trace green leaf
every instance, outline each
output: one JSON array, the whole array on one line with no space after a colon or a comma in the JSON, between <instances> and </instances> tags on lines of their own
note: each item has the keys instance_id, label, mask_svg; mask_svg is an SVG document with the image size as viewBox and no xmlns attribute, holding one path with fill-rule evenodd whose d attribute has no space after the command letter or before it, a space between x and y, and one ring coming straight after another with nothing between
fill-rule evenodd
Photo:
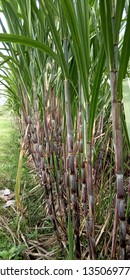
<instances>
[{"instance_id":1,"label":"green leaf","mask_svg":"<svg viewBox=\"0 0 130 280\"><path fill-rule=\"evenodd\" d=\"M122 120L122 124L125 136L125 138L127 145L130 151L130 142L127 128L126 121L124 117L123 111L121 115Z\"/></svg>"},{"instance_id":2,"label":"green leaf","mask_svg":"<svg viewBox=\"0 0 130 280\"><path fill-rule=\"evenodd\" d=\"M122 99L122 81L125 77L126 73L129 60L130 54L130 46L129 48L130 42L130 1L129 3L129 7L127 16L126 27L124 37L122 49L120 61L119 73L118 74L118 92L117 99L120 100Z\"/></svg>"},{"instance_id":3,"label":"green leaf","mask_svg":"<svg viewBox=\"0 0 130 280\"><path fill-rule=\"evenodd\" d=\"M69 249L69 257L68 255L69 260L74 260L74 238L73 225L72 224L70 212L68 214L68 235Z\"/></svg>"},{"instance_id":4,"label":"green leaf","mask_svg":"<svg viewBox=\"0 0 130 280\"><path fill-rule=\"evenodd\" d=\"M125 1L123 0L119 0L121 1L117 1L116 6L115 20L114 25L114 43L118 43L119 37L120 27L122 18L123 10L125 5Z\"/></svg>"},{"instance_id":5,"label":"green leaf","mask_svg":"<svg viewBox=\"0 0 130 280\"><path fill-rule=\"evenodd\" d=\"M93 126L95 118L97 108L99 93L100 86L102 78L103 72L105 61L105 53L103 43L100 51L99 54L98 62L96 68L95 76L94 79L94 83L92 91L92 97L90 107L89 116L88 133L88 140L90 140L91 142L93 130Z\"/></svg>"},{"instance_id":6,"label":"green leaf","mask_svg":"<svg viewBox=\"0 0 130 280\"><path fill-rule=\"evenodd\" d=\"M51 31L55 45L55 47L56 47L60 62L60 64L62 68L62 70L67 80L69 78L68 69L65 59L62 47L62 41L59 35L59 31L56 29L55 24L53 12L52 7L52 2L50 6L50 0L44 0L44 4L46 9L48 21Z\"/></svg>"},{"instance_id":7,"label":"green leaf","mask_svg":"<svg viewBox=\"0 0 130 280\"><path fill-rule=\"evenodd\" d=\"M111 1L109 0L100 0L100 8L101 22L103 34L104 40L105 49L107 54L110 66L110 69L113 69L114 67L114 53L113 36L112 19L112 12Z\"/></svg>"},{"instance_id":8,"label":"green leaf","mask_svg":"<svg viewBox=\"0 0 130 280\"><path fill-rule=\"evenodd\" d=\"M123 80L123 103L124 107L125 115L126 124L128 133L129 140L130 142L130 79L128 78L127 78Z\"/></svg>"},{"instance_id":9,"label":"green leaf","mask_svg":"<svg viewBox=\"0 0 130 280\"><path fill-rule=\"evenodd\" d=\"M19 157L18 167L16 179L15 194L16 201L18 209L20 210L21 208L20 191L20 187L21 175L22 166L23 158L24 151L25 150L21 149Z\"/></svg>"},{"instance_id":10,"label":"green leaf","mask_svg":"<svg viewBox=\"0 0 130 280\"><path fill-rule=\"evenodd\" d=\"M106 0L107 16L106 21L107 19L106 23L107 25L107 29L108 45L108 50L109 54L110 64L111 69L115 68L114 67L114 51L113 38L113 34L112 19L112 13L111 0Z\"/></svg>"},{"instance_id":11,"label":"green leaf","mask_svg":"<svg viewBox=\"0 0 130 280\"><path fill-rule=\"evenodd\" d=\"M88 8L87 10L88 4L83 1L82 0L82 5L76 4L69 0L63 1L65 0L61 0L62 8L65 15L66 19L67 20L71 35L71 39L70 41L71 45L75 58L80 75L81 81L83 88L83 93L86 101L89 102L89 87L88 82L89 62L89 40L88 19ZM77 5L77 9L79 9L77 13L75 12L74 5ZM82 35L82 33L84 29L85 31L85 40ZM83 10L83 6L85 9L86 10ZM86 45L87 43L87 47L86 49ZM83 2L84 2L84 6L83 3Z\"/></svg>"},{"instance_id":12,"label":"green leaf","mask_svg":"<svg viewBox=\"0 0 130 280\"><path fill-rule=\"evenodd\" d=\"M15 43L26 46L33 48L35 48L42 51L46 53L58 63L56 64L60 64L58 57L51 49L52 48L50 48L44 44L38 41L28 38L27 37L13 34L8 34L0 33L0 42L4 42Z\"/></svg>"}]
</instances>

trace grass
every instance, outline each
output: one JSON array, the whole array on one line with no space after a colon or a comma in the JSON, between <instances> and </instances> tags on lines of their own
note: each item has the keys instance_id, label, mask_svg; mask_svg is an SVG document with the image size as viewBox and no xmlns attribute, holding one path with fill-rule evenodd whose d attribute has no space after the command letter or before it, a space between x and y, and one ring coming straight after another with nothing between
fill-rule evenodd
<instances>
[{"instance_id":1,"label":"grass","mask_svg":"<svg viewBox=\"0 0 130 280\"><path fill-rule=\"evenodd\" d=\"M4 107L2 108L1 106L0 115L0 190L3 190L7 188L10 189L11 193L15 192L14 191L14 189L17 167L18 156L19 150L19 145L18 141L19 135L18 131L14 128L13 124L13 120L12 115L8 113ZM0 200L0 259L11 259L11 253L13 258L13 251L16 251L15 244L13 237L12 231L10 228L10 235L9 232L9 225L8 220L10 216L11 218L11 213L12 211L3 208L6 202L1 199Z\"/></svg>"},{"instance_id":2,"label":"grass","mask_svg":"<svg viewBox=\"0 0 130 280\"><path fill-rule=\"evenodd\" d=\"M12 181L15 177L15 173L14 175L16 169L17 157L18 153L15 153L14 155L14 146L10 145L15 141L14 133L14 129L11 123L11 117L8 116L4 114L5 115L0 116L0 180L0 188L7 187L9 183L10 185Z\"/></svg>"},{"instance_id":3,"label":"grass","mask_svg":"<svg viewBox=\"0 0 130 280\"><path fill-rule=\"evenodd\" d=\"M43 194L43 191L34 172L30 172L30 164L25 154L23 161L21 176L21 183L20 181L21 189L21 197L24 209L22 213L18 212L16 205L14 207L4 208L5 202L0 198L0 259L45 259L60 258L59 253L59 249L55 237L53 233L52 225L49 217L45 218L45 206ZM11 192L12 196L14 193L20 148L20 135L18 130L14 123L13 117L3 108L3 110L0 110L0 190L8 188ZM50 241L48 241L48 236L50 237Z\"/></svg>"}]
</instances>

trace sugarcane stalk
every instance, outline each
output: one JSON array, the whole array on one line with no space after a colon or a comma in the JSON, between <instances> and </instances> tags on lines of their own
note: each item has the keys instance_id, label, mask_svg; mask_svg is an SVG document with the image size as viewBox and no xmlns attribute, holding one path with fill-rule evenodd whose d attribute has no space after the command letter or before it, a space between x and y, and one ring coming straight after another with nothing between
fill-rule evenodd
<instances>
[{"instance_id":1,"label":"sugarcane stalk","mask_svg":"<svg viewBox=\"0 0 130 280\"><path fill-rule=\"evenodd\" d=\"M121 117L121 101L116 100L117 90L117 70L113 71L111 71L110 76L111 89L112 103L112 116L113 132L114 140L115 160L115 167L116 177L117 197L117 205L118 209L115 211L118 211L120 230L120 257L121 259L125 259L126 249L126 243L125 239L126 233L126 225L125 214L124 197L123 176L123 159L122 138ZM115 243L114 239L113 242Z\"/></svg>"},{"instance_id":2,"label":"sugarcane stalk","mask_svg":"<svg viewBox=\"0 0 130 280\"><path fill-rule=\"evenodd\" d=\"M118 205L117 194L116 196L115 211L114 219L113 228L112 243L111 254L111 258L114 259L116 258L116 240L117 236L116 232L117 234L118 222L119 224L118 217Z\"/></svg>"},{"instance_id":3,"label":"sugarcane stalk","mask_svg":"<svg viewBox=\"0 0 130 280\"><path fill-rule=\"evenodd\" d=\"M75 175L74 160L73 141L73 140L72 119L71 119L69 95L68 96L69 86L69 81L65 80L64 83L65 98L66 110L66 116L67 134L68 160L67 171L68 169L69 176L69 180L71 192L71 199L73 207L74 228L75 246L75 250L76 258L80 259L81 254L80 251L79 229L80 225L79 212L79 207L77 199L77 195L76 180Z\"/></svg>"},{"instance_id":4,"label":"sugarcane stalk","mask_svg":"<svg viewBox=\"0 0 130 280\"><path fill-rule=\"evenodd\" d=\"M90 255L90 259L95 259L96 257L95 239L95 224L94 217L95 213L94 204L93 185L92 178L92 142L89 142L88 140L87 145L87 189L88 193L89 211L89 224L88 228L89 232L89 241Z\"/></svg>"},{"instance_id":5,"label":"sugarcane stalk","mask_svg":"<svg viewBox=\"0 0 130 280\"><path fill-rule=\"evenodd\" d=\"M62 134L62 125L61 108L60 104L58 101L58 105L57 109L58 111L57 128L57 135L58 133L57 140L57 144L58 148L57 153L57 161L59 161L59 166L60 170L59 177L59 184L60 194L61 202L63 209L63 213L66 229L67 227L67 222L68 218L67 209L67 202L66 193L67 185L65 188L65 173L66 171L65 164L64 164L66 161L64 149L64 146Z\"/></svg>"},{"instance_id":6,"label":"sugarcane stalk","mask_svg":"<svg viewBox=\"0 0 130 280\"><path fill-rule=\"evenodd\" d=\"M113 40L114 58L114 62L113 69L111 69L110 74L111 97L112 109L112 115L113 135L114 139L115 161L116 182L117 194L117 208L115 211L115 216L117 211L119 219L120 243L120 259L125 259L126 255L126 225L125 210L124 197L123 176L123 143L122 136L121 115L121 98L119 101L117 98L118 89L117 91L118 71L118 43ZM115 5L115 0L113 3L112 21L113 25L113 35L114 33L114 27ZM113 237L113 241L112 246L114 249L114 243L116 247L116 242L114 237ZM113 236L117 237L116 236L116 233L113 233Z\"/></svg>"},{"instance_id":7,"label":"sugarcane stalk","mask_svg":"<svg viewBox=\"0 0 130 280\"><path fill-rule=\"evenodd\" d=\"M74 161L73 136L73 130L72 121L70 104L69 89L69 82L66 78L64 81L64 85L65 105L66 117L67 137L67 143L68 155L68 159L67 170L69 174L69 181L71 192L71 198L73 210L73 221L74 229L75 249L75 254L77 259L80 259L81 257L80 240L79 236L80 220L80 216L79 205L77 196L76 179L75 174ZM67 64L68 62L68 47L67 40L65 37L64 42L64 53Z\"/></svg>"}]
</instances>

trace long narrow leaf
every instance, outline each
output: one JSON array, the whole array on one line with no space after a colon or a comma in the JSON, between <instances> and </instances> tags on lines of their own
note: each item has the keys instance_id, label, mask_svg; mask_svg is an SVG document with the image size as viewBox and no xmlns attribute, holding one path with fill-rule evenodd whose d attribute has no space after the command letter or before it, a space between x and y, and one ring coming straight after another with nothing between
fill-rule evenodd
<instances>
[{"instance_id":1,"label":"long narrow leaf","mask_svg":"<svg viewBox=\"0 0 130 280\"><path fill-rule=\"evenodd\" d=\"M92 91L92 97L91 102L89 115L90 115L89 119L88 130L88 140L90 141L92 137L93 130L93 126L96 113L98 101L100 85L102 78L103 70L105 62L105 54L104 47L102 44L102 47L100 51L99 57L97 65L97 70L96 68L94 83Z\"/></svg>"},{"instance_id":2,"label":"long narrow leaf","mask_svg":"<svg viewBox=\"0 0 130 280\"><path fill-rule=\"evenodd\" d=\"M114 29L114 43L118 43L119 35L120 27L122 18L123 10L125 5L125 1L123 0L118 0L116 4L116 12L115 16Z\"/></svg>"},{"instance_id":3,"label":"long narrow leaf","mask_svg":"<svg viewBox=\"0 0 130 280\"><path fill-rule=\"evenodd\" d=\"M6 42L15 43L26 46L33 48L35 48L42 51L46 53L58 63L56 64L60 64L58 57L51 49L52 48L50 48L44 44L38 41L28 38L27 37L13 34L8 34L0 33L0 41L2 42Z\"/></svg>"},{"instance_id":4,"label":"long narrow leaf","mask_svg":"<svg viewBox=\"0 0 130 280\"><path fill-rule=\"evenodd\" d=\"M125 33L123 43L121 55L120 62L120 64L118 78L118 94L117 98L120 100L122 97L122 82L123 78L125 78L126 73L129 60L130 54L130 50L129 46L130 42L130 1L129 3L129 7L127 17L127 21Z\"/></svg>"},{"instance_id":5,"label":"long narrow leaf","mask_svg":"<svg viewBox=\"0 0 130 280\"><path fill-rule=\"evenodd\" d=\"M69 249L69 257L68 255L69 260L74 260L74 239L73 226L71 220L71 216L69 211L68 216L68 235Z\"/></svg>"},{"instance_id":6,"label":"long narrow leaf","mask_svg":"<svg viewBox=\"0 0 130 280\"><path fill-rule=\"evenodd\" d=\"M88 64L87 66L88 61L86 60L84 55L85 51L87 51L82 44L80 35L81 29L80 31L78 22L74 8L72 2L69 0L63 1L65 0L61 0L62 7L67 21L68 23L72 38L72 39L70 42L73 50L80 75L83 88L83 90L86 102L90 101L89 100L89 94L88 75Z\"/></svg>"},{"instance_id":7,"label":"long narrow leaf","mask_svg":"<svg viewBox=\"0 0 130 280\"><path fill-rule=\"evenodd\" d=\"M123 80L123 100L125 115L127 129L129 138L129 142L130 140L130 79L128 78L127 78Z\"/></svg>"},{"instance_id":8,"label":"long narrow leaf","mask_svg":"<svg viewBox=\"0 0 130 280\"><path fill-rule=\"evenodd\" d=\"M112 18L111 1L109 0L100 0L100 8L101 22L103 34L104 40L105 49L107 54L110 66L110 69L113 69L114 67L114 49L113 40L112 23Z\"/></svg>"}]
</instances>

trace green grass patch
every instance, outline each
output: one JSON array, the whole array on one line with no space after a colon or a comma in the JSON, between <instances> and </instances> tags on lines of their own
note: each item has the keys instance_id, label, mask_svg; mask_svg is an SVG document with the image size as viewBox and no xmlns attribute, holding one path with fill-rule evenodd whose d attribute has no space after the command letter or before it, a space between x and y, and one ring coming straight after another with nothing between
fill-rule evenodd
<instances>
[{"instance_id":1,"label":"green grass patch","mask_svg":"<svg viewBox=\"0 0 130 280\"><path fill-rule=\"evenodd\" d=\"M18 149L19 151L18 144L18 139L19 135L18 131L14 129L13 124L13 119L6 111L5 114L1 116L0 117L0 189L9 187L13 184L12 179L13 181L16 175L16 170L18 154Z\"/></svg>"}]
</instances>

